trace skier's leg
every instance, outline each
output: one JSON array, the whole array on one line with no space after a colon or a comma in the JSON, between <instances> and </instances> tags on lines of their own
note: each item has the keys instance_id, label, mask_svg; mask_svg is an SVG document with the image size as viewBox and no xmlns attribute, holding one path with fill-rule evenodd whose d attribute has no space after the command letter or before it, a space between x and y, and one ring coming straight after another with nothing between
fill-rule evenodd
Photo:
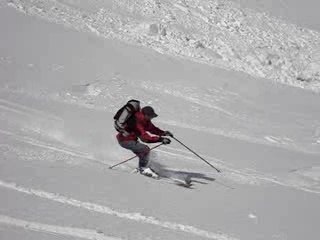
<instances>
[{"instance_id":1,"label":"skier's leg","mask_svg":"<svg viewBox=\"0 0 320 240\"><path fill-rule=\"evenodd\" d=\"M150 148L146 145L139 142L137 142L135 148L135 154L137 154L139 158L139 168L147 167L147 166L149 162Z\"/></svg>"},{"instance_id":2,"label":"skier's leg","mask_svg":"<svg viewBox=\"0 0 320 240\"><path fill-rule=\"evenodd\" d=\"M150 149L148 146L137 141L126 141L122 142L119 142L119 143L122 147L130 150L136 154L139 158L139 168L146 167L149 161L149 155Z\"/></svg>"}]
</instances>

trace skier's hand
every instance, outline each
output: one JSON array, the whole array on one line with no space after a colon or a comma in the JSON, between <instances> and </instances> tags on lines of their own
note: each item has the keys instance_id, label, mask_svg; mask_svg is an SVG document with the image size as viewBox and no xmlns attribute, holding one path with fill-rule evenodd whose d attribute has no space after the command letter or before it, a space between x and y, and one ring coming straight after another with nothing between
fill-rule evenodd
<instances>
[{"instance_id":1,"label":"skier's hand","mask_svg":"<svg viewBox=\"0 0 320 240\"><path fill-rule=\"evenodd\" d=\"M165 138L161 137L160 140L162 143L166 145L171 143L171 140L169 138Z\"/></svg>"},{"instance_id":2,"label":"skier's hand","mask_svg":"<svg viewBox=\"0 0 320 240\"><path fill-rule=\"evenodd\" d=\"M164 134L164 136L174 137L174 135L169 131L165 131Z\"/></svg>"}]
</instances>

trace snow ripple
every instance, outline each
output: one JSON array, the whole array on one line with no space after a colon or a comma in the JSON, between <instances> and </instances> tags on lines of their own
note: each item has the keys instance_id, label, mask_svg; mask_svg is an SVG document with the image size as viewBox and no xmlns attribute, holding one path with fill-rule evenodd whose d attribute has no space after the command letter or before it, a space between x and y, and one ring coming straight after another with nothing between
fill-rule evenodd
<instances>
[{"instance_id":1,"label":"snow ripple","mask_svg":"<svg viewBox=\"0 0 320 240\"><path fill-rule=\"evenodd\" d=\"M76 207L85 209L91 211L114 216L121 218L143 223L151 224L171 230L177 231L181 231L187 233L211 239L224 240L237 240L237 238L230 237L224 234L220 233L214 233L204 230L198 228L193 226L172 222L166 221L162 221L154 217L149 216L145 216L140 213L128 213L115 210L109 207L88 202L83 202L79 200L64 196L60 194L52 193L40 190L18 186L16 183L11 183L0 180L0 187L6 188L30 195L42 198Z\"/></svg>"},{"instance_id":2,"label":"snow ripple","mask_svg":"<svg viewBox=\"0 0 320 240\"><path fill-rule=\"evenodd\" d=\"M50 233L69 236L86 239L93 240L119 240L119 238L110 237L106 236L101 232L97 232L96 230L76 228L56 226L57 225L51 225L35 222L27 221L3 215L0 215L0 224L7 225L9 225L22 228L33 231L40 232Z\"/></svg>"}]
</instances>

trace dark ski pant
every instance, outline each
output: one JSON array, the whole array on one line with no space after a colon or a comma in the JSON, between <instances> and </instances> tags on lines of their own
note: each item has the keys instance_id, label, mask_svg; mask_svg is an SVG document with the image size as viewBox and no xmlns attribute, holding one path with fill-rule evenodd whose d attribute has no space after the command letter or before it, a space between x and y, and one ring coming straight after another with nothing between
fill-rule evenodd
<instances>
[{"instance_id":1,"label":"dark ski pant","mask_svg":"<svg viewBox=\"0 0 320 240\"><path fill-rule=\"evenodd\" d=\"M144 167L146 167L149 161L149 157L150 149L148 146L137 141L123 141L121 142L119 141L120 146L126 149L130 150L139 157L139 168Z\"/></svg>"}]
</instances>

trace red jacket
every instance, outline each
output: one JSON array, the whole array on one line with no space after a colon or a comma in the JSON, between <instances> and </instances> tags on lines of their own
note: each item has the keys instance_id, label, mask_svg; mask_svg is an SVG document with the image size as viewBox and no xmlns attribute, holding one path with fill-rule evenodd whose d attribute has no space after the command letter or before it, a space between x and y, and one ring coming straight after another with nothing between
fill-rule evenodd
<instances>
[{"instance_id":1,"label":"red jacket","mask_svg":"<svg viewBox=\"0 0 320 240\"><path fill-rule=\"evenodd\" d=\"M152 143L159 142L160 138L160 136L164 135L164 131L160 129L153 125L153 123L149 120L147 120L142 112L137 112L135 115L136 123L134 129L134 131L130 132L130 135L126 136L124 136L120 133L117 134L117 138L119 142L126 141L136 141L139 137L143 142ZM148 133L150 133L155 135L157 136L153 136Z\"/></svg>"}]
</instances>

